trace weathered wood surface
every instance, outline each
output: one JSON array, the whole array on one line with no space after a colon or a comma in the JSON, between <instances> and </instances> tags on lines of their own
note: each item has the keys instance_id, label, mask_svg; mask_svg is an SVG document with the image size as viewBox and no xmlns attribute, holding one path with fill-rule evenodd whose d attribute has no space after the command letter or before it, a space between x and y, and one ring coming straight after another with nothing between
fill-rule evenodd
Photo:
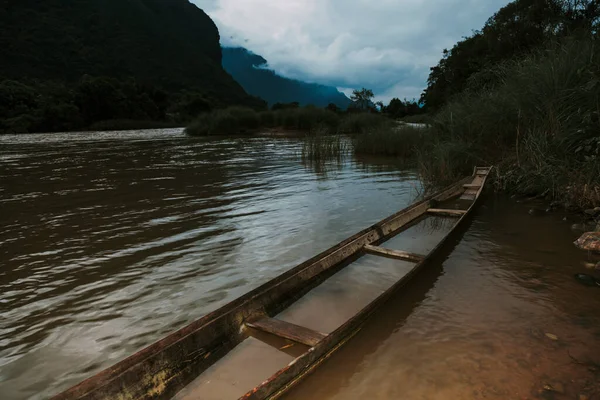
<instances>
[{"instance_id":1,"label":"weathered wood surface","mask_svg":"<svg viewBox=\"0 0 600 400\"><path fill-rule=\"evenodd\" d=\"M368 253L374 255L381 256L394 259L402 260L412 262L421 262L425 257L425 256L417 254L401 251L375 246L369 245L365 245L364 249Z\"/></svg>"},{"instance_id":2,"label":"weathered wood surface","mask_svg":"<svg viewBox=\"0 0 600 400\"><path fill-rule=\"evenodd\" d=\"M246 326L266 332L274 335L313 347L326 337L327 335L304 327L283 321L273 318L264 317L250 322L246 322Z\"/></svg>"},{"instance_id":3,"label":"weathered wood surface","mask_svg":"<svg viewBox=\"0 0 600 400\"><path fill-rule=\"evenodd\" d=\"M444 216L456 217L460 217L466 214L467 210L444 209L438 209L430 208L432 209L428 209L428 213L433 214Z\"/></svg>"},{"instance_id":4,"label":"weathered wood surface","mask_svg":"<svg viewBox=\"0 0 600 400\"><path fill-rule=\"evenodd\" d=\"M415 264L413 268L396 283L344 324L331 333L310 351L299 357L262 384L247 393L239 400L253 400L274 399L278 398L296 384L330 356L360 330L363 323L384 303L399 289L412 279L440 249L451 236L454 231L466 220L467 213L461 215L453 228L421 262ZM476 196L468 211L473 210L479 199L485 183L485 178L481 188L477 191Z\"/></svg>"},{"instance_id":5,"label":"weathered wood surface","mask_svg":"<svg viewBox=\"0 0 600 400\"><path fill-rule=\"evenodd\" d=\"M240 327L247 321L266 315L272 316L279 313L329 276L345 266L347 261L360 255L365 245L375 243L394 233L426 213L432 202L441 202L457 196L464 192L462 185L471 181L470 176L362 231L209 314L53 398L53 400L105 400L119 398L144 399L169 399L180 390L246 338L246 334ZM327 337L320 343L328 341Z\"/></svg>"}]
</instances>

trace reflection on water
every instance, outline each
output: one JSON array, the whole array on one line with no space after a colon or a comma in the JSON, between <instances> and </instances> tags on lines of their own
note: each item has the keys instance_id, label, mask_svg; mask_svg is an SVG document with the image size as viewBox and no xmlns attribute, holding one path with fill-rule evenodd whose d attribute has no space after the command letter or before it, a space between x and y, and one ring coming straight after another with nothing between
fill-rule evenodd
<instances>
[{"instance_id":1,"label":"reflection on water","mask_svg":"<svg viewBox=\"0 0 600 400\"><path fill-rule=\"evenodd\" d=\"M413 174L388 165L367 169L349 159L328 169L326 176L297 161L301 144L296 140L264 138L217 140L202 140L185 137L179 129L160 131L6 136L0 137L0 389L2 399L45 398L108 366L247 291L412 202L420 188Z\"/></svg>"},{"instance_id":2,"label":"reflection on water","mask_svg":"<svg viewBox=\"0 0 600 400\"><path fill-rule=\"evenodd\" d=\"M490 199L478 211L467 232L447 252L447 257L421 274L406 289L399 293L363 328L359 334L288 395L286 399L557 399L599 398L600 388L600 290L579 285L571 276L577 272L585 272L582 263L588 255L575 249L571 244L577 234L570 231L568 222L562 222L562 215L535 217L528 215L528 206L500 199Z\"/></svg>"}]
</instances>

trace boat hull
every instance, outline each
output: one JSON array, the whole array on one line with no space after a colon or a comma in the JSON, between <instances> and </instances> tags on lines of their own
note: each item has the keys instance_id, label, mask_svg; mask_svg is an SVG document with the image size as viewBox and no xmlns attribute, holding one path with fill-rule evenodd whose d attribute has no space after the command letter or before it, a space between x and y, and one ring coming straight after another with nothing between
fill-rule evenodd
<instances>
[{"instance_id":1,"label":"boat hull","mask_svg":"<svg viewBox=\"0 0 600 400\"><path fill-rule=\"evenodd\" d=\"M452 231L441 240L434 249L415 265L412 270L346 322L284 368L245 395L242 399L262 399L278 397L308 374L358 332L365 321L395 292L403 286L425 266L458 227L463 223L477 203L489 172L485 176L477 174L478 168L474 174L360 232L222 307L53 398L57 400L83 399L88 400L121 399L169 399L249 336L244 323L274 316L287 308L309 291L365 253L365 246L379 244L421 218L440 203L469 193L473 198L469 208L460 214Z\"/></svg>"}]
</instances>

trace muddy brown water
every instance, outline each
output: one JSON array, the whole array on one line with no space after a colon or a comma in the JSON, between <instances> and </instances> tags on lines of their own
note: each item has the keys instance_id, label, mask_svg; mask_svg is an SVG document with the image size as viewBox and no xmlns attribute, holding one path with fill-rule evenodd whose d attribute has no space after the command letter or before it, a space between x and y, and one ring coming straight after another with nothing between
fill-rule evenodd
<instances>
[{"instance_id":1,"label":"muddy brown water","mask_svg":"<svg viewBox=\"0 0 600 400\"><path fill-rule=\"evenodd\" d=\"M414 173L387 162L360 162L352 159L322 169L300 163L298 140L267 138L208 140L186 138L179 129L143 132L0 136L0 399L45 399L106 367L414 201L421 187ZM284 398L291 399L477 399L576 398L581 394L599 397L600 329L600 289L580 286L571 275L586 271L582 264L588 257L570 244L577 237L561 214L529 216L530 205L488 196L465 231L445 249L442 257L378 312L354 338ZM341 274L337 274L278 317L327 333L353 313L363 300L402 274L404 264L367 255ZM421 224L386 244L392 248L424 252L448 227L442 222ZM240 347L238 366L259 360L264 367L286 363L298 354L292 349L275 351L263 341L245 351ZM233 393L243 392L252 379L237 375ZM210 372L225 380L228 372L216 370Z\"/></svg>"}]
</instances>

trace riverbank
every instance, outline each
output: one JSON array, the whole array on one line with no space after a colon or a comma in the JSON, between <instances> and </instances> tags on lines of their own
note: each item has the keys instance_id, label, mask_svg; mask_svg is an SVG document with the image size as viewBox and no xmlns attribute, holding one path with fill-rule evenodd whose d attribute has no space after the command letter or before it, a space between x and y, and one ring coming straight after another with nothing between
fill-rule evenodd
<instances>
[{"instance_id":1,"label":"riverbank","mask_svg":"<svg viewBox=\"0 0 600 400\"><path fill-rule=\"evenodd\" d=\"M487 78L485 86L475 79L464 93L455 96L451 102L429 118L429 125L423 129L381 129L358 140L360 153L393 155L412 159L426 182L437 185L447 184L471 172L474 165L493 165L496 189L512 195L543 198L548 202L573 210L585 210L600 206L600 89L598 91L600 55L595 49L595 38L571 38L558 43L554 43L523 58L495 66L481 73Z\"/></svg>"},{"instance_id":2,"label":"riverbank","mask_svg":"<svg viewBox=\"0 0 600 400\"><path fill-rule=\"evenodd\" d=\"M258 112L252 109L243 107L232 107L225 109L217 110L199 115L186 129L186 133L191 136L237 135L242 134L251 135L261 132L284 132L312 134L348 134L361 133L382 127L391 127L395 124L393 120L382 115L371 113L339 114L329 110L312 107L304 107L264 111Z\"/></svg>"},{"instance_id":3,"label":"riverbank","mask_svg":"<svg viewBox=\"0 0 600 400\"><path fill-rule=\"evenodd\" d=\"M159 131L1 136L0 141L0 178L5 183L0 216L6 234L0 238L0 250L5 256L0 267L0 293L5 294L0 319L7 322L0 336L5 346L0 352L0 391L7 400L48 398L243 294L380 219L412 203L423 190L415 170L398 164L403 158L366 157L327 161L325 173L299 162L303 141L283 138L227 137L217 140L188 138L180 129ZM588 254L571 245L581 233L570 228L580 222L577 215L557 211L542 217L527 213L534 207L544 207L533 200L523 203L491 194L474 215L474 222L438 266L424 270L390 307L365 327L368 332L345 349L342 361L329 361L313 375L319 384L303 392L325 399L352 392L362 382L369 393L393 398L408 386L416 397L430 397L441 391L450 398L468 398L474 387L514 389L522 394L561 382L567 396L597 393L585 383L597 377L584 366L570 362L569 354L583 363L598 362L598 288L580 286L572 274L587 273ZM408 249L422 238L438 234L445 224L415 225L416 235L397 236L397 248ZM361 269L361 276L375 277L382 272L380 260ZM398 370L408 382L414 378L409 368L417 368L419 378L410 385L396 386ZM512 398L502 390L489 398ZM336 313L344 313L349 305L341 303ZM328 298L339 299L340 291L331 291ZM448 380L452 386L430 385ZM347 381L357 384L345 391ZM22 326L37 326L33 333Z\"/></svg>"}]
</instances>

